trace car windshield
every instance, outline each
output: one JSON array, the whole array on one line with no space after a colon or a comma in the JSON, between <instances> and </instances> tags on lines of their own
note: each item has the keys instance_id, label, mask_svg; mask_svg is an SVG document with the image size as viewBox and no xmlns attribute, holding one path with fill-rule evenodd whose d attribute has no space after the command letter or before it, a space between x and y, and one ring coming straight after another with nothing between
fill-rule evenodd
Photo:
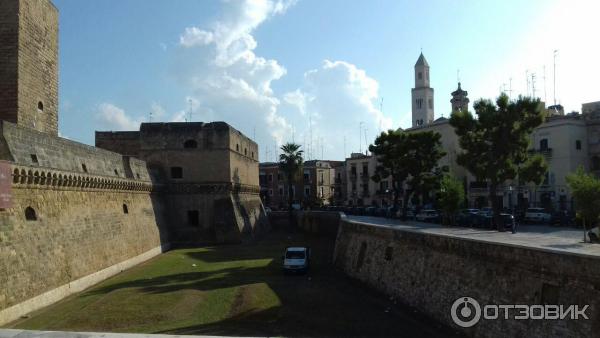
<instances>
[{"instance_id":1,"label":"car windshield","mask_svg":"<svg viewBox=\"0 0 600 338\"><path fill-rule=\"evenodd\" d=\"M287 251L286 254L285 258L288 259L304 259L305 257L305 253L302 251Z\"/></svg>"}]
</instances>

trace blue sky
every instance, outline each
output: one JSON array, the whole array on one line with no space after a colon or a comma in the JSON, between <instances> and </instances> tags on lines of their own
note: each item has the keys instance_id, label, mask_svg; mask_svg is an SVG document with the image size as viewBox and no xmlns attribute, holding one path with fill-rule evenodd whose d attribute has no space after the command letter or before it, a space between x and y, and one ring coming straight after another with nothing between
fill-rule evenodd
<instances>
[{"instance_id":1,"label":"blue sky","mask_svg":"<svg viewBox=\"0 0 600 338\"><path fill-rule=\"evenodd\" d=\"M600 12L600 6L593 1L377 1L257 0L253 1L141 0L53 0L60 11L60 133L66 137L93 145L93 130L135 130L152 115L154 121L184 121L192 101L193 121L225 121L259 142L261 160L273 160L276 145L293 140L303 144L308 158L341 159L371 141L381 129L410 126L410 91L413 86L413 67L421 48L431 67L431 81L435 91L435 117L448 116L450 109L450 94L456 87L458 68L461 81L471 100L496 97L502 88L512 88L512 95L532 93L531 85L527 87L526 74L536 73L536 96L552 102L553 50L557 49L557 99L568 110L580 111L581 103L600 100L597 81L600 76L600 48L594 40L600 32L595 15ZM359 141L359 122L364 122L367 139L363 130ZM379 108L383 97L383 111ZM544 92L544 65L546 78Z\"/></svg>"}]
</instances>

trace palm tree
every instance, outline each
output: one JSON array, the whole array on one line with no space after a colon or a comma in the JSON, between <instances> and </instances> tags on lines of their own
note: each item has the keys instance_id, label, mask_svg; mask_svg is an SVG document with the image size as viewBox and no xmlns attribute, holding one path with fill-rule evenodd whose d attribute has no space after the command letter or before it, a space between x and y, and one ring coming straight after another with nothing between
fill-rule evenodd
<instances>
[{"instance_id":1,"label":"palm tree","mask_svg":"<svg viewBox=\"0 0 600 338\"><path fill-rule=\"evenodd\" d=\"M288 184L288 205L290 217L292 213L293 195L293 186L295 183L297 177L301 171L303 160L302 155L304 150L300 150L300 145L293 143L287 143L282 145L280 149L282 152L279 158L279 168L286 176Z\"/></svg>"}]
</instances>

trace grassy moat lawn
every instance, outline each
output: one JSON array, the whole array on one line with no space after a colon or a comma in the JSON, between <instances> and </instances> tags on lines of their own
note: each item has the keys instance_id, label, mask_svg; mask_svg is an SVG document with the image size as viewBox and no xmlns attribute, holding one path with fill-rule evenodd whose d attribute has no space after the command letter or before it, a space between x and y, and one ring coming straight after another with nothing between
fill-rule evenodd
<instances>
[{"instance_id":1,"label":"grassy moat lawn","mask_svg":"<svg viewBox=\"0 0 600 338\"><path fill-rule=\"evenodd\" d=\"M454 332L435 323L407 308L395 304L387 297L371 292L333 269L331 265L333 241L297 233L289 234L278 232L254 244L218 246L173 250L116 276L92 288L33 314L28 318L12 324L13 328L41 330L92 331L221 335L344 336L441 336L452 336ZM312 269L307 276L284 276L281 270L281 256L285 247L290 245L310 245L313 251Z\"/></svg>"}]
</instances>

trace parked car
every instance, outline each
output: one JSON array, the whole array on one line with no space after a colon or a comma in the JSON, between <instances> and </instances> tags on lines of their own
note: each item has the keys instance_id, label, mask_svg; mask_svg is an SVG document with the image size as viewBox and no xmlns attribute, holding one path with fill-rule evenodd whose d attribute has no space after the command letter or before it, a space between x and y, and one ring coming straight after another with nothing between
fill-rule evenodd
<instances>
[{"instance_id":1,"label":"parked car","mask_svg":"<svg viewBox=\"0 0 600 338\"><path fill-rule=\"evenodd\" d=\"M551 221L550 219L550 224L553 225L568 226L574 224L574 221L568 211L564 210L560 210L552 214Z\"/></svg>"},{"instance_id":2,"label":"parked car","mask_svg":"<svg viewBox=\"0 0 600 338\"><path fill-rule=\"evenodd\" d=\"M397 213L399 209L395 207L391 206L386 209L386 216L384 217L391 218L397 218Z\"/></svg>"},{"instance_id":3,"label":"parked car","mask_svg":"<svg viewBox=\"0 0 600 338\"><path fill-rule=\"evenodd\" d=\"M266 213L271 213L272 211L273 210L269 207L266 207L264 208Z\"/></svg>"},{"instance_id":4,"label":"parked car","mask_svg":"<svg viewBox=\"0 0 600 338\"><path fill-rule=\"evenodd\" d=\"M457 214L456 221L457 225L469 227L474 226L474 223L476 220L477 215L476 215L479 211L479 209L463 209Z\"/></svg>"},{"instance_id":5,"label":"parked car","mask_svg":"<svg viewBox=\"0 0 600 338\"><path fill-rule=\"evenodd\" d=\"M310 264L310 247L288 247L285 251L283 258L283 269L285 273L305 273L308 271Z\"/></svg>"},{"instance_id":6,"label":"parked car","mask_svg":"<svg viewBox=\"0 0 600 338\"><path fill-rule=\"evenodd\" d=\"M370 207L365 208L365 213L363 213L367 216L376 216L376 212L377 208L372 206Z\"/></svg>"},{"instance_id":7,"label":"parked car","mask_svg":"<svg viewBox=\"0 0 600 338\"><path fill-rule=\"evenodd\" d=\"M550 213L546 212L544 208L528 208L525 214L525 219L523 219L527 222L550 223L552 216Z\"/></svg>"},{"instance_id":8,"label":"parked car","mask_svg":"<svg viewBox=\"0 0 600 338\"><path fill-rule=\"evenodd\" d=\"M439 222L440 218L440 214L436 210L430 209L425 209L427 210L423 210L416 215L415 218L417 221L434 223Z\"/></svg>"},{"instance_id":9,"label":"parked car","mask_svg":"<svg viewBox=\"0 0 600 338\"><path fill-rule=\"evenodd\" d=\"M377 208L375 214L375 216L382 217L386 217L387 212L387 208Z\"/></svg>"},{"instance_id":10,"label":"parked car","mask_svg":"<svg viewBox=\"0 0 600 338\"><path fill-rule=\"evenodd\" d=\"M490 213L486 211L480 211L476 213L475 213L472 221L472 225L473 227L482 228L486 228L491 229L493 226L493 213Z\"/></svg>"}]
</instances>

